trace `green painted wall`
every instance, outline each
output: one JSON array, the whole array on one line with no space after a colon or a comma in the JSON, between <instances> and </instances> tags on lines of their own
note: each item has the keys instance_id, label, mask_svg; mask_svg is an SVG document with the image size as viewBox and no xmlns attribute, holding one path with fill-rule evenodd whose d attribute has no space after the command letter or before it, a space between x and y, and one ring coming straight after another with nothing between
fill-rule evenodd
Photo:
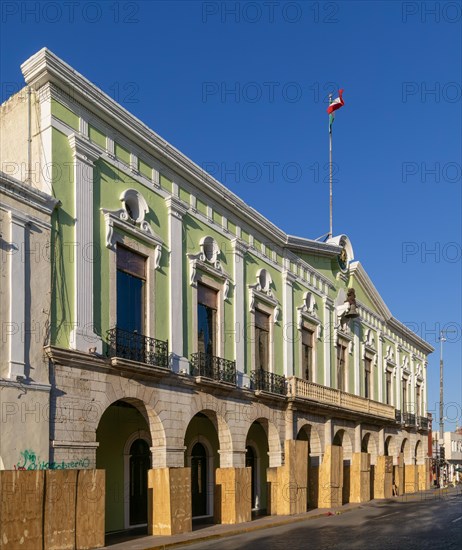
<instances>
[{"instance_id":1,"label":"green painted wall","mask_svg":"<svg viewBox=\"0 0 462 550\"><path fill-rule=\"evenodd\" d=\"M138 169L140 173L149 179L151 179L152 175L152 169L147 163L140 159L138 159Z\"/></svg>"},{"instance_id":2,"label":"green painted wall","mask_svg":"<svg viewBox=\"0 0 462 550\"><path fill-rule=\"evenodd\" d=\"M90 125L89 126L89 139L96 144L105 149L106 149L106 136L100 131L96 128Z\"/></svg>"},{"instance_id":3,"label":"green painted wall","mask_svg":"<svg viewBox=\"0 0 462 550\"><path fill-rule=\"evenodd\" d=\"M94 170L94 240L100 253L94 264L94 277L95 293L94 308L95 330L106 338L107 330L111 328L109 317L109 294L110 290L108 277L109 269L109 251L105 246L106 232L104 217L100 209L116 210L121 208L120 196L125 189L132 188L140 192L146 199L149 209L145 219L149 222L154 231L166 244L163 248L160 268L155 273L155 320L156 332L155 337L162 340L168 340L169 291L168 274L168 228L167 211L164 199L129 176L115 168L104 160L99 159ZM144 241L137 241L145 246ZM136 242L136 238L129 236Z\"/></svg>"},{"instance_id":4,"label":"green painted wall","mask_svg":"<svg viewBox=\"0 0 462 550\"><path fill-rule=\"evenodd\" d=\"M293 339L294 341L294 362L295 376L302 377L300 348L301 332L298 327L298 312L297 308L302 306L304 302L304 297L305 293L310 291L295 281L293 285L293 317L292 322L294 333ZM318 339L315 331L313 343L316 348L316 363L314 367L316 371L316 377L317 383L323 384L324 380L324 340L325 334L321 332L322 338ZM315 301L316 305L315 309L317 317L322 324L323 318L324 312L322 299L315 294L311 293Z\"/></svg>"},{"instance_id":5,"label":"green painted wall","mask_svg":"<svg viewBox=\"0 0 462 550\"><path fill-rule=\"evenodd\" d=\"M51 343L65 348L69 347L69 338L73 320L74 302L74 254L82 252L74 246L75 240L74 231L75 207L74 203L73 158L67 137L56 129L52 129L52 158L54 159L52 167L52 181L53 195L59 198L62 204L60 208L55 209L52 216L52 247L51 251L52 263L52 289L51 312L52 321L51 332Z\"/></svg>"},{"instance_id":6,"label":"green painted wall","mask_svg":"<svg viewBox=\"0 0 462 550\"><path fill-rule=\"evenodd\" d=\"M377 308L366 293L363 288L354 277L351 277L349 282L350 286L354 288L356 294L356 298L360 301L367 307L373 311L380 316L380 313Z\"/></svg>"},{"instance_id":7,"label":"green painted wall","mask_svg":"<svg viewBox=\"0 0 462 550\"><path fill-rule=\"evenodd\" d=\"M114 152L116 157L123 162L128 165L130 164L130 152L124 147L116 142L114 145Z\"/></svg>"},{"instance_id":8,"label":"green painted wall","mask_svg":"<svg viewBox=\"0 0 462 550\"><path fill-rule=\"evenodd\" d=\"M250 284L255 284L257 279L257 272L261 269L265 269L270 273L273 283L272 289L273 295L280 303L281 313L283 304L282 295L282 278L281 274L273 265L261 259L249 251L245 257L246 261L245 278L245 289ZM283 350L284 319L281 315L281 320L273 325L273 371L277 374L284 374ZM247 316L245 325L246 329L246 372L249 373L251 369L252 347L256 344L252 341L251 334L251 322L253 322L253 317L248 310L248 306L246 302L245 312ZM246 297L249 292L245 292Z\"/></svg>"},{"instance_id":9,"label":"green painted wall","mask_svg":"<svg viewBox=\"0 0 462 550\"><path fill-rule=\"evenodd\" d=\"M74 113L66 107L57 101L51 98L51 114L58 119L77 131L79 131L79 116Z\"/></svg>"},{"instance_id":10,"label":"green painted wall","mask_svg":"<svg viewBox=\"0 0 462 550\"><path fill-rule=\"evenodd\" d=\"M189 205L190 201L190 196L189 192L184 189L180 187L179 190L179 196L180 200L181 200L188 205Z\"/></svg>"},{"instance_id":11,"label":"green painted wall","mask_svg":"<svg viewBox=\"0 0 462 550\"><path fill-rule=\"evenodd\" d=\"M207 226L201 221L187 214L183 217L184 245L184 258L188 253L195 254L200 251L200 242L203 237L208 235L212 237L216 240L221 251L220 261L224 270L234 279L234 269L232 253L232 247L229 238L225 237L220 233ZM197 336L189 328L192 323L192 315L196 314L192 309L192 288L189 282L190 278L189 271L189 261L183 261L183 295L184 299L183 314L183 318L184 334L188 335L185 339L185 353L188 358L192 352L194 343ZM228 300L224 304L224 329L223 333L224 343L224 355L226 359L234 359L234 314L232 301L234 296L234 290L231 284ZM219 279L214 280L221 284Z\"/></svg>"}]
</instances>

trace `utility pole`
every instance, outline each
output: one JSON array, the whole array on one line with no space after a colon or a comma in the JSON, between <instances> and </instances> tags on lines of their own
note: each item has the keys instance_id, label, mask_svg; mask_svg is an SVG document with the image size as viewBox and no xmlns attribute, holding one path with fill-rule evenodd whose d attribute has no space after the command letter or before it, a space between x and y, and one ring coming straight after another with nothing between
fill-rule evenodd
<instances>
[{"instance_id":1,"label":"utility pole","mask_svg":"<svg viewBox=\"0 0 462 550\"><path fill-rule=\"evenodd\" d=\"M444 335L457 332L454 330L441 330L439 339L440 343L440 391L439 414L439 436L440 458L442 458L441 455L445 455L444 448L444 401L443 378L443 343L448 340ZM443 463L439 460L440 464L439 475L439 485L444 484L444 473L443 475L443 479L441 479L443 471L445 473L445 467Z\"/></svg>"},{"instance_id":2,"label":"utility pole","mask_svg":"<svg viewBox=\"0 0 462 550\"><path fill-rule=\"evenodd\" d=\"M441 330L439 339L440 343L440 391L439 414L439 433L440 445L444 445L443 438L444 440L444 401L443 368L443 343L448 339L444 336L449 333L455 333L455 330Z\"/></svg>"}]
</instances>

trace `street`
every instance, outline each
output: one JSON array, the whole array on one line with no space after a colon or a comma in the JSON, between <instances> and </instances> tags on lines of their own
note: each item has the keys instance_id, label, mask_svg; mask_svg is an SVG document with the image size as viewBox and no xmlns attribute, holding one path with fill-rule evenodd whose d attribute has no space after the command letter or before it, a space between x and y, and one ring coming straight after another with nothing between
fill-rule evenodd
<instances>
[{"instance_id":1,"label":"street","mask_svg":"<svg viewBox=\"0 0 462 550\"><path fill-rule=\"evenodd\" d=\"M263 550L279 550L312 548L318 550L334 549L339 550L393 550L397 549L414 550L443 550L458 549L462 547L462 494L460 490L445 495L437 492L403 498L392 503L371 503L345 513L309 520L299 523L237 535L232 537L186 546L191 550L215 549L226 550L242 549Z\"/></svg>"}]
</instances>

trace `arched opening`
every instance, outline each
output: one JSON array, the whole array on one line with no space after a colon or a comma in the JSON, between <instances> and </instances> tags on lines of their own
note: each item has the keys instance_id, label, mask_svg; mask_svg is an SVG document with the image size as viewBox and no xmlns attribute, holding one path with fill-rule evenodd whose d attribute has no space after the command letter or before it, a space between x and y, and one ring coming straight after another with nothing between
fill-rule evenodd
<instances>
[{"instance_id":1,"label":"arched opening","mask_svg":"<svg viewBox=\"0 0 462 550\"><path fill-rule=\"evenodd\" d=\"M361 443L361 452L364 453L368 453L368 447L370 436L369 432L368 434L367 432L363 437Z\"/></svg>"},{"instance_id":2,"label":"arched opening","mask_svg":"<svg viewBox=\"0 0 462 550\"><path fill-rule=\"evenodd\" d=\"M409 448L410 448L408 439L404 438L401 444L400 453L401 453L403 458L404 464L408 464L409 462Z\"/></svg>"},{"instance_id":3,"label":"arched opening","mask_svg":"<svg viewBox=\"0 0 462 550\"><path fill-rule=\"evenodd\" d=\"M365 433L362 439L361 444L361 452L370 454L370 499L374 499L375 469L376 462L377 458L377 445L374 436L370 433Z\"/></svg>"},{"instance_id":4,"label":"arched opening","mask_svg":"<svg viewBox=\"0 0 462 550\"><path fill-rule=\"evenodd\" d=\"M252 483L252 510L254 515L266 513L267 505L267 483L266 476L269 465L269 449L267 432L261 421L254 421L251 425L247 434L246 443L246 465L252 467L251 475ZM249 462L247 465L247 458L249 458ZM247 454L250 449L251 453Z\"/></svg>"},{"instance_id":5,"label":"arched opening","mask_svg":"<svg viewBox=\"0 0 462 550\"><path fill-rule=\"evenodd\" d=\"M415 446L414 459L414 463L417 464L424 464L423 445L422 447L421 441L417 441Z\"/></svg>"},{"instance_id":6,"label":"arched opening","mask_svg":"<svg viewBox=\"0 0 462 550\"><path fill-rule=\"evenodd\" d=\"M343 450L343 478L342 501L343 504L350 502L350 474L352 455L352 445L350 437L344 429L340 429L335 434L333 440L333 445L341 446Z\"/></svg>"},{"instance_id":7,"label":"arched opening","mask_svg":"<svg viewBox=\"0 0 462 550\"><path fill-rule=\"evenodd\" d=\"M185 466L191 467L191 495L192 515L193 519L211 521L213 517L213 507L215 476L215 470L219 465L219 443L216 420L212 413L204 412L199 412L189 421L185 436Z\"/></svg>"},{"instance_id":8,"label":"arched opening","mask_svg":"<svg viewBox=\"0 0 462 550\"><path fill-rule=\"evenodd\" d=\"M106 532L113 532L147 524L148 497L147 474L152 462L150 449L152 445L146 410L144 404L137 400L119 400L110 405L101 416L96 433L96 439L99 444L96 454L96 467L106 470L106 506L105 510Z\"/></svg>"},{"instance_id":9,"label":"arched opening","mask_svg":"<svg viewBox=\"0 0 462 550\"><path fill-rule=\"evenodd\" d=\"M319 468L321 464L321 443L319 435L316 429L312 425L306 424L301 427L297 435L297 440L308 441L308 464L307 462L308 474L307 508L317 508L319 496L318 490L319 484Z\"/></svg>"},{"instance_id":10,"label":"arched opening","mask_svg":"<svg viewBox=\"0 0 462 550\"><path fill-rule=\"evenodd\" d=\"M390 456L391 448L390 450L391 440L391 436L389 436L385 439L384 446L384 455L386 456Z\"/></svg>"}]
</instances>

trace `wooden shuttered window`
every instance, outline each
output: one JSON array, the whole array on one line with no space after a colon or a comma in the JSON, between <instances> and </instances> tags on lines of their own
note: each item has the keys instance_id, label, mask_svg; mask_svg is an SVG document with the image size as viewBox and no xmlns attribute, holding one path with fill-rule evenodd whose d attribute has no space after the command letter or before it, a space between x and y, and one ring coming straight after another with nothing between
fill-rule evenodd
<instances>
[{"instance_id":1,"label":"wooden shuttered window","mask_svg":"<svg viewBox=\"0 0 462 550\"><path fill-rule=\"evenodd\" d=\"M146 259L145 257L122 246L117 246L117 269L124 272L144 280L146 279Z\"/></svg>"}]
</instances>

